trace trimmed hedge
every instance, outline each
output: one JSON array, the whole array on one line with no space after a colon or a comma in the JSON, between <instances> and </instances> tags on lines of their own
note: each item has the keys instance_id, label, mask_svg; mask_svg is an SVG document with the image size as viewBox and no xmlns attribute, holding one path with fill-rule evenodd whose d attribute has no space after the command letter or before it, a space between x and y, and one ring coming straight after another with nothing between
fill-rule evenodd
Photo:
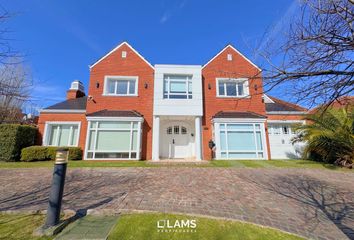
<instances>
[{"instance_id":1,"label":"trimmed hedge","mask_svg":"<svg viewBox=\"0 0 354 240\"><path fill-rule=\"evenodd\" d=\"M21 161L31 162L32 161L38 161L55 160L56 152L56 151L59 147L36 146L35 146L33 146L22 149L21 154ZM81 148L77 147L68 147L69 151L69 160L82 160L82 152Z\"/></svg>"},{"instance_id":2,"label":"trimmed hedge","mask_svg":"<svg viewBox=\"0 0 354 240\"><path fill-rule=\"evenodd\" d=\"M0 124L0 161L19 161L21 154L21 149L35 144L37 133L37 128L28 125L12 124Z\"/></svg>"}]
</instances>

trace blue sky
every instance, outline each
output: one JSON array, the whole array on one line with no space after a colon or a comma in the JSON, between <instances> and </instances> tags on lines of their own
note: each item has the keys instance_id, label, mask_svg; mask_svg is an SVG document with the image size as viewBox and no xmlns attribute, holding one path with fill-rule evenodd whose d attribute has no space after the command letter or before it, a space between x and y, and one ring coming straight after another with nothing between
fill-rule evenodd
<instances>
[{"instance_id":1,"label":"blue sky","mask_svg":"<svg viewBox=\"0 0 354 240\"><path fill-rule=\"evenodd\" d=\"M126 40L148 60L153 64L204 64L228 43L232 44L239 50L257 64L261 64L259 59L254 56L252 49L256 46L263 46L259 43L266 30L272 29L270 34L274 36L280 35L282 27L288 18L293 14L297 4L296 0L266 1L262 0L246 1L237 0L223 1L163 0L143 1L63 0L59 1L49 0L12 0L1 4L5 9L12 13L16 13L7 24L12 33L9 35L14 39L12 43L15 48L26 55L26 63L31 67L35 86L33 92L35 104L41 108L65 99L66 91L69 87L72 80L77 79L81 80L87 89L89 74L89 65L102 56L122 41Z\"/></svg>"}]
</instances>

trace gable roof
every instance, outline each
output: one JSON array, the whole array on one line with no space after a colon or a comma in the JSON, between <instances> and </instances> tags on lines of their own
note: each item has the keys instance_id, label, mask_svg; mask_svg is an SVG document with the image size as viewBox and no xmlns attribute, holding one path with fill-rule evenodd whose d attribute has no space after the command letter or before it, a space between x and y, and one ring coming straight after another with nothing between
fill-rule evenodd
<instances>
[{"instance_id":1,"label":"gable roof","mask_svg":"<svg viewBox=\"0 0 354 240\"><path fill-rule=\"evenodd\" d=\"M234 47L230 44L228 44L211 59L205 64L203 65L202 69L208 65L210 63L222 53L228 48L230 47L233 50L237 53L252 65L260 71L262 71L262 69L261 69L255 64L240 52Z\"/></svg>"},{"instance_id":2,"label":"gable roof","mask_svg":"<svg viewBox=\"0 0 354 240\"><path fill-rule=\"evenodd\" d=\"M90 69L107 57L112 53L114 52L124 45L126 45L136 54L152 68L154 69L154 68L142 55L131 46L128 42L125 41L121 43L110 51L105 55L99 59L91 65L89 67Z\"/></svg>"},{"instance_id":3,"label":"gable roof","mask_svg":"<svg viewBox=\"0 0 354 240\"><path fill-rule=\"evenodd\" d=\"M82 97L74 99L69 99L58 103L43 109L41 112L60 112L71 111L84 112L86 111L87 97L88 96L83 96L85 97Z\"/></svg>"},{"instance_id":4,"label":"gable roof","mask_svg":"<svg viewBox=\"0 0 354 240\"><path fill-rule=\"evenodd\" d=\"M297 112L302 113L307 111L308 109L305 108L295 104L281 100L272 96L266 95L265 96L269 98L272 102L265 102L266 112Z\"/></svg>"}]
</instances>

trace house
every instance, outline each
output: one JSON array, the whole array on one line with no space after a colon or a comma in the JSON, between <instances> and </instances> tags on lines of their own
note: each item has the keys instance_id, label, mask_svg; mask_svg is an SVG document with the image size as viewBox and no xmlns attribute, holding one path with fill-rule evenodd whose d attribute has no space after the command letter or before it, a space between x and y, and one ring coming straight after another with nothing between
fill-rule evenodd
<instances>
[{"instance_id":1,"label":"house","mask_svg":"<svg viewBox=\"0 0 354 240\"><path fill-rule=\"evenodd\" d=\"M142 159L154 160L171 159L207 160L214 159L281 159L298 157L298 149L289 142L294 135L292 128L294 124L302 122L302 118L307 109L264 94L260 68L253 63L232 46L228 45L212 58L204 65L170 65L162 64L152 65L131 46L127 42L123 42L90 66L90 76L88 93L86 97L83 85L80 81L74 81L68 91L66 100L41 110L39 120L39 128L43 145L58 146L80 146L84 151L84 159L131 159L135 160Z\"/></svg>"}]
</instances>

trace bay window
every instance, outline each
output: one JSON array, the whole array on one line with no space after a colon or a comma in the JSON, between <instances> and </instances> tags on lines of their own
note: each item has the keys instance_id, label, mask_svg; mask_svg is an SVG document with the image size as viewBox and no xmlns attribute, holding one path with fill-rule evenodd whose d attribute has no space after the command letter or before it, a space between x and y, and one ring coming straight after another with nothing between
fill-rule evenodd
<instances>
[{"instance_id":1,"label":"bay window","mask_svg":"<svg viewBox=\"0 0 354 240\"><path fill-rule=\"evenodd\" d=\"M163 98L168 99L192 99L192 75L164 75L164 91Z\"/></svg>"},{"instance_id":2,"label":"bay window","mask_svg":"<svg viewBox=\"0 0 354 240\"><path fill-rule=\"evenodd\" d=\"M221 159L261 159L265 158L265 152L264 135L263 124L259 123L215 123L216 128L217 146L217 157Z\"/></svg>"},{"instance_id":3,"label":"bay window","mask_svg":"<svg viewBox=\"0 0 354 240\"><path fill-rule=\"evenodd\" d=\"M248 79L242 78L231 79L229 78L217 78L217 96L220 97L244 97L249 95Z\"/></svg>"},{"instance_id":4,"label":"bay window","mask_svg":"<svg viewBox=\"0 0 354 240\"><path fill-rule=\"evenodd\" d=\"M88 135L87 146L87 159L139 159L140 157L141 122L135 121L89 121Z\"/></svg>"}]
</instances>

